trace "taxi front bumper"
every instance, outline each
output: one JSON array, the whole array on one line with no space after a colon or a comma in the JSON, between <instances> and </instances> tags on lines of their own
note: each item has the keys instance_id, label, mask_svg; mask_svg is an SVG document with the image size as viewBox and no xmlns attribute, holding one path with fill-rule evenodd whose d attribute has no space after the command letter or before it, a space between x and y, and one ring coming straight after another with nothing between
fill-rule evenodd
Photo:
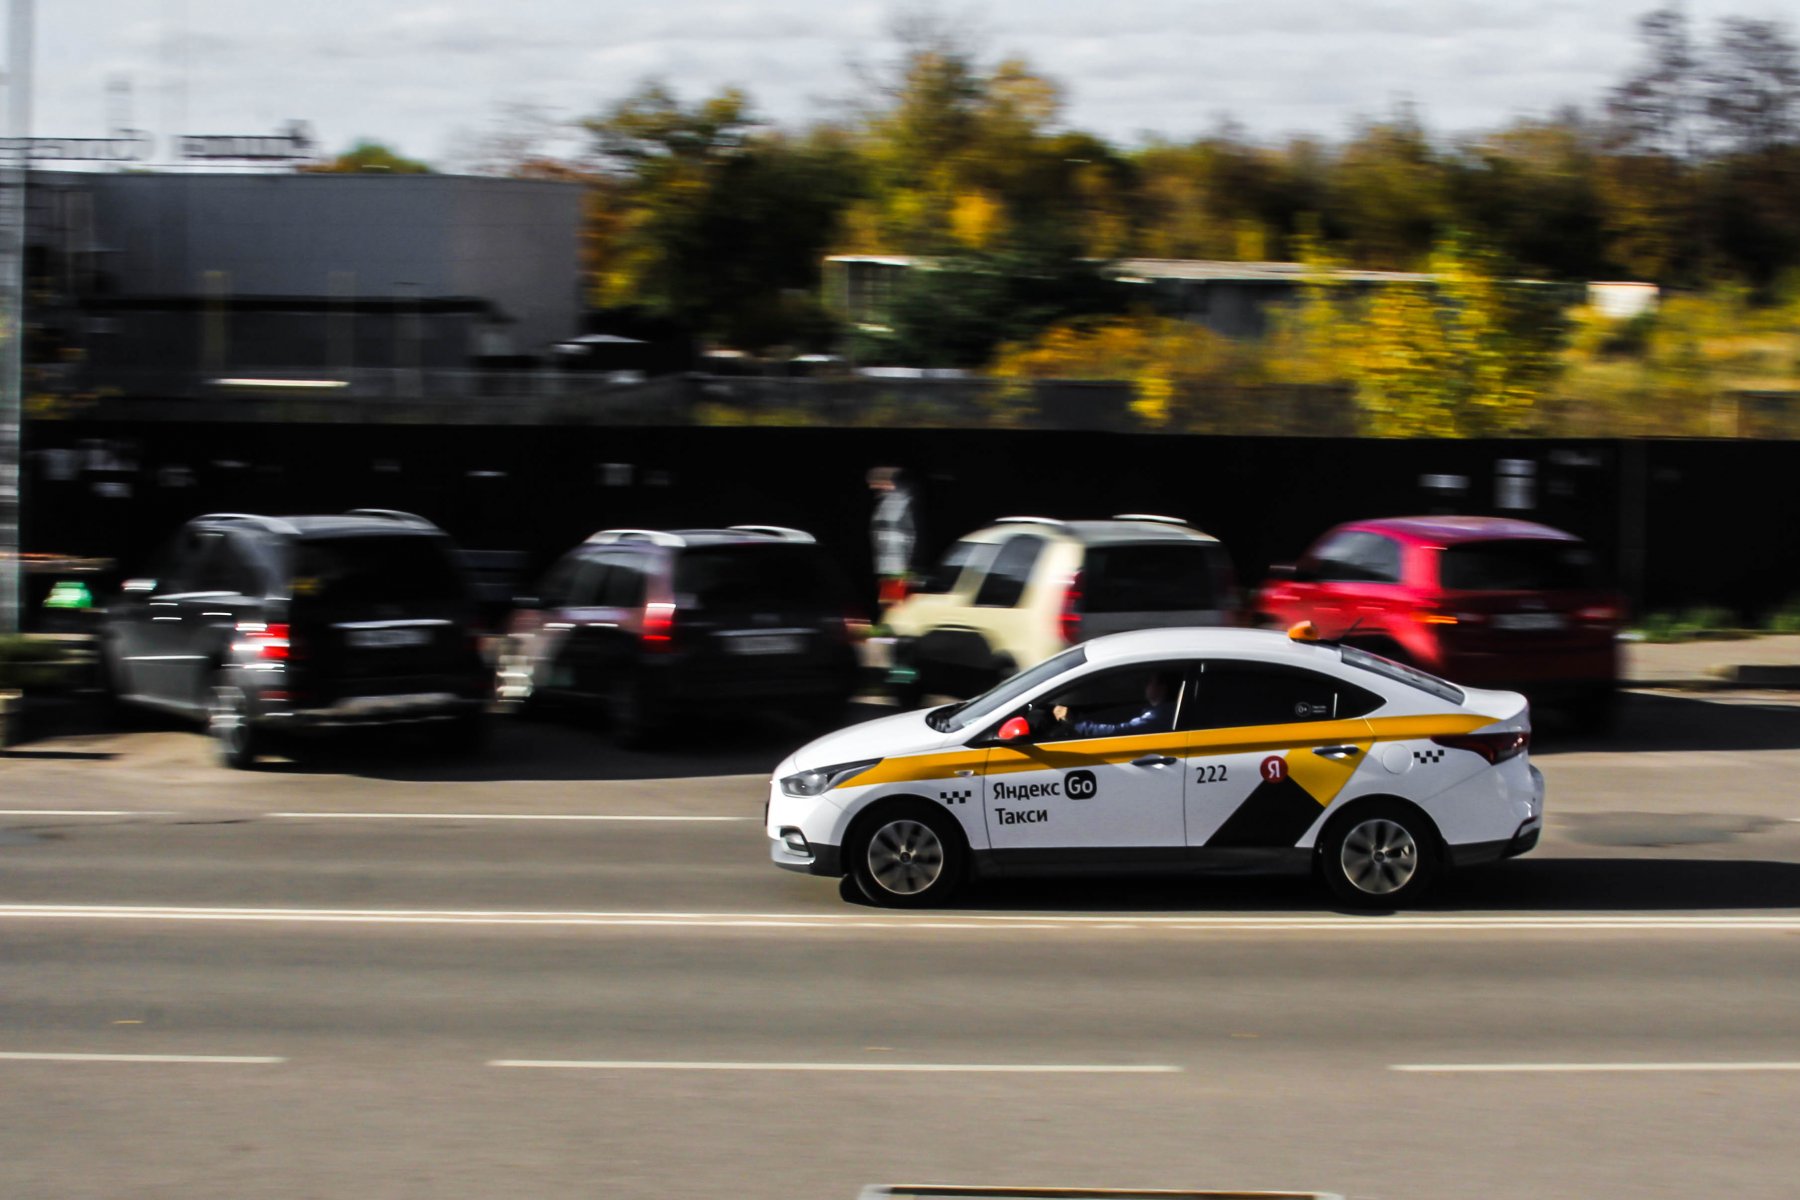
<instances>
[{"instance_id":1,"label":"taxi front bumper","mask_svg":"<svg viewBox=\"0 0 1800 1200\"><path fill-rule=\"evenodd\" d=\"M782 837L771 836L769 840L771 861L782 868L800 873L840 878L845 873L841 866L841 847L816 843L806 843L805 852L793 847Z\"/></svg>"}]
</instances>

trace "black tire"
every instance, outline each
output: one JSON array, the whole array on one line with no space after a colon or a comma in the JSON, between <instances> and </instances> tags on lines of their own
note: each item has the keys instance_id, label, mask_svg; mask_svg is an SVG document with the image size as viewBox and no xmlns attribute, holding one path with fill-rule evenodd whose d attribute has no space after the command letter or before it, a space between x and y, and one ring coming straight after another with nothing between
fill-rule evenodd
<instances>
[{"instance_id":1,"label":"black tire","mask_svg":"<svg viewBox=\"0 0 1800 1200\"><path fill-rule=\"evenodd\" d=\"M920 908L942 906L962 887L967 875L968 854L961 827L940 809L923 801L885 803L860 820L847 841L848 871L858 890L871 904L887 907Z\"/></svg>"},{"instance_id":2,"label":"black tire","mask_svg":"<svg viewBox=\"0 0 1800 1200\"><path fill-rule=\"evenodd\" d=\"M921 680L916 674L911 680L899 683L890 683L888 689L901 711L913 711L924 706L925 691Z\"/></svg>"},{"instance_id":3,"label":"black tire","mask_svg":"<svg viewBox=\"0 0 1800 1200\"><path fill-rule=\"evenodd\" d=\"M117 647L113 639L102 637L98 650L96 667L99 713L108 727L115 729L131 729L142 723L137 709L125 698L129 693L129 683L124 665L119 658Z\"/></svg>"},{"instance_id":4,"label":"black tire","mask_svg":"<svg viewBox=\"0 0 1800 1200\"><path fill-rule=\"evenodd\" d=\"M1569 706L1568 717L1573 729L1580 734L1591 736L1604 736L1613 732L1617 726L1620 704L1620 695L1616 688L1609 687L1581 697Z\"/></svg>"},{"instance_id":5,"label":"black tire","mask_svg":"<svg viewBox=\"0 0 1800 1200\"><path fill-rule=\"evenodd\" d=\"M437 749L444 755L458 757L475 757L483 752L491 735L491 720L486 713L478 712L459 716L437 723L432 732Z\"/></svg>"},{"instance_id":6,"label":"black tire","mask_svg":"<svg viewBox=\"0 0 1800 1200\"><path fill-rule=\"evenodd\" d=\"M1394 909L1413 906L1428 893L1441 871L1442 855L1439 833L1428 817L1414 806L1396 801L1359 802L1333 818L1319 839L1315 863L1323 881L1337 899L1348 907Z\"/></svg>"},{"instance_id":7,"label":"black tire","mask_svg":"<svg viewBox=\"0 0 1800 1200\"><path fill-rule=\"evenodd\" d=\"M636 671L622 671L610 680L606 694L605 711L614 741L624 749L640 749L650 744L661 729L662 711Z\"/></svg>"},{"instance_id":8,"label":"black tire","mask_svg":"<svg viewBox=\"0 0 1800 1200\"><path fill-rule=\"evenodd\" d=\"M248 697L242 688L232 682L228 674L221 672L214 675L208 692L207 727L218 759L222 765L235 769L254 769L262 751L265 735L253 721Z\"/></svg>"}]
</instances>

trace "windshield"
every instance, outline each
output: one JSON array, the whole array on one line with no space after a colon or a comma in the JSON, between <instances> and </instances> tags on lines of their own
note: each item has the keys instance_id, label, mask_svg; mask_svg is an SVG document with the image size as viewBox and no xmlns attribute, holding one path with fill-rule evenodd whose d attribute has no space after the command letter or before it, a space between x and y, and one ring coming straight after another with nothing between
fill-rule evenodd
<instances>
[{"instance_id":1,"label":"windshield","mask_svg":"<svg viewBox=\"0 0 1800 1200\"><path fill-rule=\"evenodd\" d=\"M1459 705L1465 701L1465 695L1461 690L1448 682L1430 674L1387 658L1352 647L1340 647L1341 658L1345 664L1426 692L1440 699Z\"/></svg>"},{"instance_id":2,"label":"windshield","mask_svg":"<svg viewBox=\"0 0 1800 1200\"><path fill-rule=\"evenodd\" d=\"M1086 647L1076 645L1004 681L991 690L949 710L933 714L934 726L946 732L965 729L992 719L1009 709L1020 697L1032 691L1039 685L1086 661Z\"/></svg>"}]
</instances>

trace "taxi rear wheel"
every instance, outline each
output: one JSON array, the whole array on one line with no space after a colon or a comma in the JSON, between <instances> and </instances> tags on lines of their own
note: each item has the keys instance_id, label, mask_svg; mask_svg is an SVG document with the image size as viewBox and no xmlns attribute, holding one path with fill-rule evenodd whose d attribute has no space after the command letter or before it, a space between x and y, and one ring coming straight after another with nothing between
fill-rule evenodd
<instances>
[{"instance_id":1,"label":"taxi rear wheel","mask_svg":"<svg viewBox=\"0 0 1800 1200\"><path fill-rule=\"evenodd\" d=\"M929 907L943 904L960 888L966 873L966 850L960 828L941 812L922 803L886 805L861 824L850 848L849 871L860 892L872 904L891 907Z\"/></svg>"},{"instance_id":2,"label":"taxi rear wheel","mask_svg":"<svg viewBox=\"0 0 1800 1200\"><path fill-rule=\"evenodd\" d=\"M1410 805L1391 802L1358 805L1335 818L1320 838L1317 865L1325 883L1340 902L1358 908L1398 908L1413 905L1430 889L1439 872L1441 856L1437 831L1425 814Z\"/></svg>"}]
</instances>

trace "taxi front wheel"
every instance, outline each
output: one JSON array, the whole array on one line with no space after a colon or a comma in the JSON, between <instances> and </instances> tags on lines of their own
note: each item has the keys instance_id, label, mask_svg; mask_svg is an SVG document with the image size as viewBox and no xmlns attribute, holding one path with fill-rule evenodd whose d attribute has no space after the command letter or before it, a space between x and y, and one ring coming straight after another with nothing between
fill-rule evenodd
<instances>
[{"instance_id":1,"label":"taxi front wheel","mask_svg":"<svg viewBox=\"0 0 1800 1200\"><path fill-rule=\"evenodd\" d=\"M1436 829L1422 813L1406 804L1379 802L1359 805L1334 818L1320 838L1317 865L1324 881L1340 902L1357 908L1399 908L1415 904L1430 888L1439 871L1441 857Z\"/></svg>"},{"instance_id":2,"label":"taxi front wheel","mask_svg":"<svg viewBox=\"0 0 1800 1200\"><path fill-rule=\"evenodd\" d=\"M850 848L849 871L861 894L872 904L893 907L929 907L943 904L960 886L966 874L966 850L959 827L940 811L921 802L885 806L862 823Z\"/></svg>"}]
</instances>

